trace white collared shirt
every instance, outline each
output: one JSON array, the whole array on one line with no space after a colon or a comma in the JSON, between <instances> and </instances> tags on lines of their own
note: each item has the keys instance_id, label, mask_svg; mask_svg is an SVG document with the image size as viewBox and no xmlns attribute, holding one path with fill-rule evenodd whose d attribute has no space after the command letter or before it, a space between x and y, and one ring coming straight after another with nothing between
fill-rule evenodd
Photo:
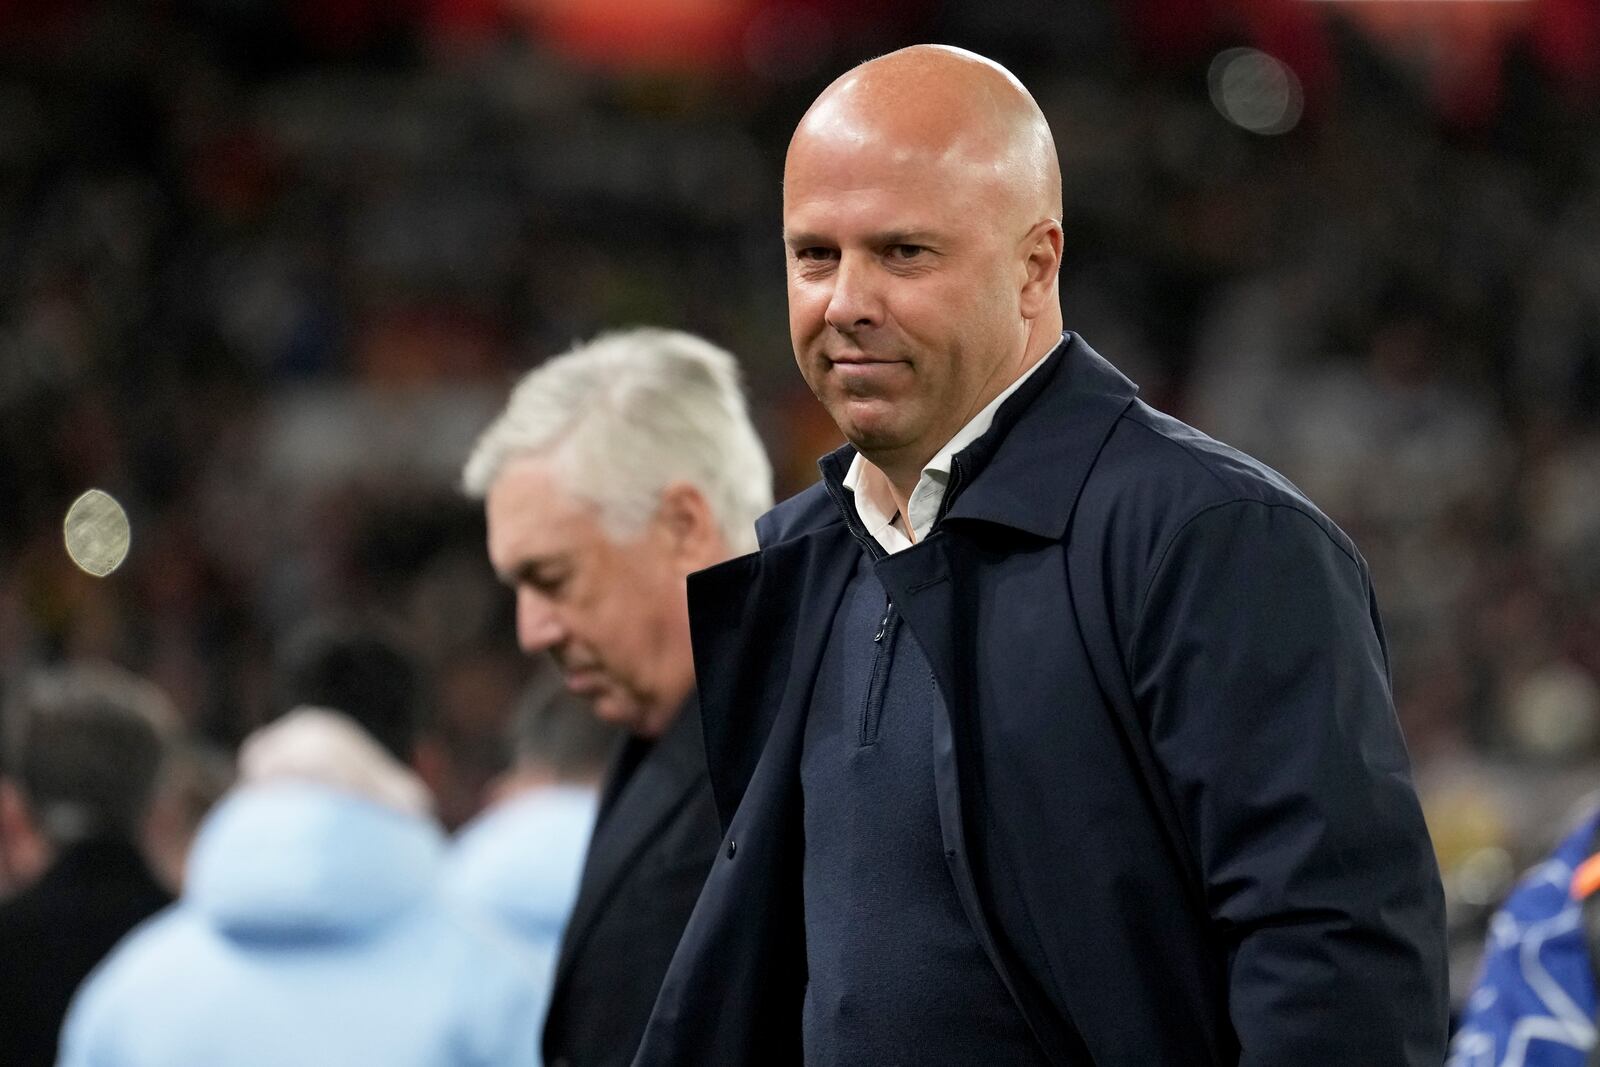
<instances>
[{"instance_id":1,"label":"white collared shirt","mask_svg":"<svg viewBox=\"0 0 1600 1067\"><path fill-rule=\"evenodd\" d=\"M913 536L908 536L896 519L900 518L887 477L857 452L843 480L843 486L852 493L856 510L868 533L890 554L908 549L928 535L937 517L948 486L954 457L989 429L998 409L1050 356L1046 353L962 427L924 467L908 502L908 524Z\"/></svg>"}]
</instances>

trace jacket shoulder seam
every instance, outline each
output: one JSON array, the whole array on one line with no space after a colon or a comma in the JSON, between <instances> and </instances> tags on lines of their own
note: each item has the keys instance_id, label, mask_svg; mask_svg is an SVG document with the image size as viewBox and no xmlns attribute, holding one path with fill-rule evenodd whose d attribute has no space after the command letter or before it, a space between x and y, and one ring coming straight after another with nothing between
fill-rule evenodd
<instances>
[{"instance_id":1,"label":"jacket shoulder seam","mask_svg":"<svg viewBox=\"0 0 1600 1067\"><path fill-rule=\"evenodd\" d=\"M1202 471L1220 488L1231 492L1235 489L1213 468L1191 444L1177 439L1165 433L1125 411L1121 418L1145 433L1177 450ZM1240 497L1236 499L1244 500L1251 499L1246 497ZM1218 503L1233 502L1231 500Z\"/></svg>"},{"instance_id":2,"label":"jacket shoulder seam","mask_svg":"<svg viewBox=\"0 0 1600 1067\"><path fill-rule=\"evenodd\" d=\"M1131 632L1136 635L1142 630L1150 596L1158 576L1164 568L1172 550L1185 533L1203 517L1217 510L1235 505L1246 504L1289 511L1300 515L1315 526L1319 533L1356 567L1359 574L1362 570L1361 563L1317 518L1302 505L1292 502L1263 500L1247 497L1234 497L1226 500L1212 502L1198 509L1184 520L1169 536L1148 572Z\"/></svg>"}]
</instances>

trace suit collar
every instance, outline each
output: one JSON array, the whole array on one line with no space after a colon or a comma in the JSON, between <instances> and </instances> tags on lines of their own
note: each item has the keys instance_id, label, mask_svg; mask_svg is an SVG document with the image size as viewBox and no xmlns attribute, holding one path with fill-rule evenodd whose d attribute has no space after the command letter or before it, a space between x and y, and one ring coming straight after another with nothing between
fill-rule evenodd
<instances>
[{"instance_id":1,"label":"suit collar","mask_svg":"<svg viewBox=\"0 0 1600 1067\"><path fill-rule=\"evenodd\" d=\"M659 738L643 738L629 733L619 745L606 774L597 811L596 825L605 821L646 759L674 773L668 776L689 783L705 768L701 740L699 704L697 693L691 692L674 720Z\"/></svg>"},{"instance_id":2,"label":"suit collar","mask_svg":"<svg viewBox=\"0 0 1600 1067\"><path fill-rule=\"evenodd\" d=\"M1137 394L1139 388L1075 334L1068 332L1029 379L1001 405L989 430L954 457L959 479L944 521L982 521L1008 526L1043 538L1056 539L1064 534L1080 490L1104 440ZM848 444L818 461L824 478L840 486L856 451Z\"/></svg>"},{"instance_id":3,"label":"suit collar","mask_svg":"<svg viewBox=\"0 0 1600 1067\"><path fill-rule=\"evenodd\" d=\"M624 742L602 792L602 806L585 861L577 897L562 944L556 975L558 984L569 971L587 935L608 906L625 876L636 866L637 856L672 818L707 773L698 698L692 693L672 725L655 741L631 736Z\"/></svg>"}]
</instances>

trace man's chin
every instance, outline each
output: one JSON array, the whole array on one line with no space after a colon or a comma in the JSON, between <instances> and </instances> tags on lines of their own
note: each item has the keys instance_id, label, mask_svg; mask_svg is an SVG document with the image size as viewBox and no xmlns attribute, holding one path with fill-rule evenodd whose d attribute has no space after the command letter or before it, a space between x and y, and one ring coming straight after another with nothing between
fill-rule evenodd
<instances>
[{"instance_id":1,"label":"man's chin","mask_svg":"<svg viewBox=\"0 0 1600 1067\"><path fill-rule=\"evenodd\" d=\"M841 429L849 443L867 460L881 469L887 469L899 463L910 450L903 434L852 427Z\"/></svg>"},{"instance_id":2,"label":"man's chin","mask_svg":"<svg viewBox=\"0 0 1600 1067\"><path fill-rule=\"evenodd\" d=\"M848 401L829 411L841 433L860 451L870 456L875 453L892 453L906 444L903 420L893 406L881 399L869 402Z\"/></svg>"},{"instance_id":3,"label":"man's chin","mask_svg":"<svg viewBox=\"0 0 1600 1067\"><path fill-rule=\"evenodd\" d=\"M639 702L626 694L609 689L605 689L590 696L591 708L595 717L607 723L636 733L645 716L645 710Z\"/></svg>"}]
</instances>

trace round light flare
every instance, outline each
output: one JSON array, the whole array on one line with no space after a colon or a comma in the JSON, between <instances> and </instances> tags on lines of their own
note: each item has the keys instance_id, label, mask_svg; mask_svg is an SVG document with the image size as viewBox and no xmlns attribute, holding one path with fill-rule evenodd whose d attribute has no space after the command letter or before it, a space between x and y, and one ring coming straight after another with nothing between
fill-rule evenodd
<instances>
[{"instance_id":1,"label":"round light flare","mask_svg":"<svg viewBox=\"0 0 1600 1067\"><path fill-rule=\"evenodd\" d=\"M1231 122L1251 132L1262 135L1279 135L1292 130L1301 119L1304 109L1304 94L1300 81L1291 68L1271 55L1253 48L1232 48L1217 55L1210 65L1208 77L1211 98L1218 111Z\"/></svg>"},{"instance_id":2,"label":"round light flare","mask_svg":"<svg viewBox=\"0 0 1600 1067\"><path fill-rule=\"evenodd\" d=\"M108 493L98 489L90 489L78 497L67 511L63 526L63 533L66 550L73 563L86 573L98 578L106 577L117 569L127 557L131 543L131 529L127 513L119 502Z\"/></svg>"}]
</instances>

